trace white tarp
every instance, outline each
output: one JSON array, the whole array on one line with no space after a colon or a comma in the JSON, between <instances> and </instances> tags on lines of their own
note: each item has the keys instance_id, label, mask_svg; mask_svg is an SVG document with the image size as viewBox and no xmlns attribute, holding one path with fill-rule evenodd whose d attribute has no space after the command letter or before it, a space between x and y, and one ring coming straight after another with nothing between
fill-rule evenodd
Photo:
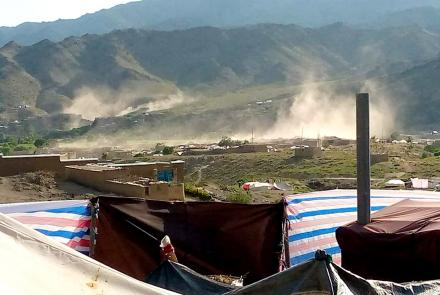
<instances>
[{"instance_id":1,"label":"white tarp","mask_svg":"<svg viewBox=\"0 0 440 295\"><path fill-rule=\"evenodd\" d=\"M385 187L404 187L405 185L405 184L402 180L398 179L392 179L390 180L385 183Z\"/></svg>"},{"instance_id":2,"label":"white tarp","mask_svg":"<svg viewBox=\"0 0 440 295\"><path fill-rule=\"evenodd\" d=\"M428 189L429 187L429 180L427 179L411 178L412 187L416 189Z\"/></svg>"},{"instance_id":3,"label":"white tarp","mask_svg":"<svg viewBox=\"0 0 440 295\"><path fill-rule=\"evenodd\" d=\"M272 189L273 185L268 183L262 182L247 182L242 185L242 188L247 191L249 190L254 191L259 191Z\"/></svg>"},{"instance_id":4,"label":"white tarp","mask_svg":"<svg viewBox=\"0 0 440 295\"><path fill-rule=\"evenodd\" d=\"M172 292L141 282L119 272L43 235L38 232L3 214L0 214L0 295L15 295L28 294L37 295L41 294L48 295L55 294L71 295L107 294L105 295L136 294L142 295L151 294L177 294Z\"/></svg>"}]
</instances>

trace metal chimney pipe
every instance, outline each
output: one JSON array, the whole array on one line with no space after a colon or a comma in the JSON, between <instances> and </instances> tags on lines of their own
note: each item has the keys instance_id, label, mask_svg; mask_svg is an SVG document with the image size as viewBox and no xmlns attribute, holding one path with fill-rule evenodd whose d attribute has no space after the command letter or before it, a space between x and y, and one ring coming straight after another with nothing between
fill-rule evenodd
<instances>
[{"instance_id":1,"label":"metal chimney pipe","mask_svg":"<svg viewBox=\"0 0 440 295\"><path fill-rule=\"evenodd\" d=\"M364 225L370 223L370 148L369 121L369 93L360 93L356 95L356 121L357 141L356 139L357 147L357 220L359 224Z\"/></svg>"}]
</instances>

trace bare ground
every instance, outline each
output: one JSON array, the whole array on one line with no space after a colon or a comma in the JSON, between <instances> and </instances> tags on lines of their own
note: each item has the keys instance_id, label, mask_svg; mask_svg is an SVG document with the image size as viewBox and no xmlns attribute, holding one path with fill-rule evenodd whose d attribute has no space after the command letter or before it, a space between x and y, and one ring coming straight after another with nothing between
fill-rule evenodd
<instances>
[{"instance_id":1,"label":"bare ground","mask_svg":"<svg viewBox=\"0 0 440 295\"><path fill-rule=\"evenodd\" d=\"M100 193L93 190L71 182L56 178L53 173L47 172L33 172L20 175L5 177L0 177L0 203L28 202L33 201L63 200L70 199L87 199Z\"/></svg>"}]
</instances>

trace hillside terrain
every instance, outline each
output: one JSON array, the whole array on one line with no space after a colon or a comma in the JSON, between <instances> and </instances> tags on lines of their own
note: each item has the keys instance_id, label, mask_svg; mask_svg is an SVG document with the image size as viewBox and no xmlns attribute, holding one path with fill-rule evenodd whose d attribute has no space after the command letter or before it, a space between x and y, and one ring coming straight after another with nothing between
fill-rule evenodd
<instances>
[{"instance_id":1,"label":"hillside terrain","mask_svg":"<svg viewBox=\"0 0 440 295\"><path fill-rule=\"evenodd\" d=\"M113 134L127 130L134 136L169 138L203 136L211 133L216 139L223 134L249 133L252 128L262 133L267 132L292 105L296 95L307 99L309 92L314 92L313 100L328 96L327 106L329 110L338 104L335 97L352 97L356 91L372 91L377 100L384 100L392 104L400 102L396 109L402 128L434 126L440 122L436 111L438 102L435 78L439 76L438 61L440 49L440 36L434 32L416 26L376 29L360 29L337 23L314 29L291 25L259 25L229 29L206 27L177 31L122 30L102 35L88 35L68 38L60 42L45 40L30 46L22 46L12 41L0 49L0 123L6 124L4 132L9 135L67 130L87 125L96 120L88 129L73 134L88 132L97 135ZM415 111L422 112L427 106L431 109L421 118L407 115Z\"/></svg>"},{"instance_id":2,"label":"hillside terrain","mask_svg":"<svg viewBox=\"0 0 440 295\"><path fill-rule=\"evenodd\" d=\"M60 41L69 36L81 36L85 34L103 34L119 29L135 28L165 30L185 29L203 26L228 27L235 27L263 23L296 24L308 27L317 27L327 25L336 22L344 22L350 24L368 26L376 24L386 25L399 23L403 20L423 26L427 24L438 23L438 14L431 12L432 7L440 8L440 3L436 0L316 0L312 1L300 0L189 0L143 0L121 5L94 13L85 15L77 19L38 23L25 23L13 28L5 27L0 28L0 46L10 41L15 41L24 45L29 45L47 39L54 41ZM430 7L424 10L411 11L412 8Z\"/></svg>"}]
</instances>

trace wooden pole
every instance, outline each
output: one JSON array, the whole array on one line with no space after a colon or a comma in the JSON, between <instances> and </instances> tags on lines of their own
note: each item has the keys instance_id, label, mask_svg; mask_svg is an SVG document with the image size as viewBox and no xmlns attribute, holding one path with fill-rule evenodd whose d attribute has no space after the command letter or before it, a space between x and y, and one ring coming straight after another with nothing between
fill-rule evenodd
<instances>
[{"instance_id":1,"label":"wooden pole","mask_svg":"<svg viewBox=\"0 0 440 295\"><path fill-rule=\"evenodd\" d=\"M360 93L356 95L356 116L357 146L357 220L359 224L365 225L370 223L370 145L369 122L369 93Z\"/></svg>"}]
</instances>

